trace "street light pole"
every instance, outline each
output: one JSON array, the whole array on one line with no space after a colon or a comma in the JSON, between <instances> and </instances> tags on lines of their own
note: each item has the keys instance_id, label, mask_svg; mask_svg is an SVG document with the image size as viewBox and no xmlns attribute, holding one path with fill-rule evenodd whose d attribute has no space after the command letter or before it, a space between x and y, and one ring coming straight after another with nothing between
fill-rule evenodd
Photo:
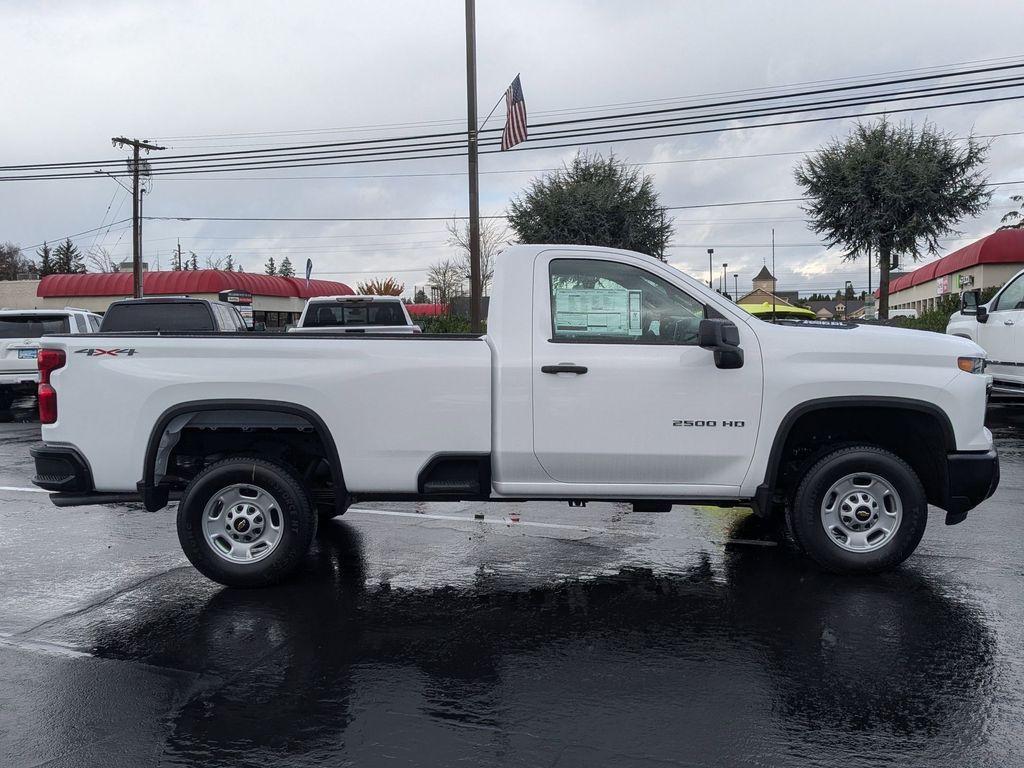
<instances>
[{"instance_id":1,"label":"street light pole","mask_svg":"<svg viewBox=\"0 0 1024 768\"><path fill-rule=\"evenodd\" d=\"M722 293L727 296L727 276L726 271L728 264L723 262L722 267L722 280L723 288Z\"/></svg>"},{"instance_id":2,"label":"street light pole","mask_svg":"<svg viewBox=\"0 0 1024 768\"><path fill-rule=\"evenodd\" d=\"M708 248L707 251L709 258L709 279L708 281L709 289L713 289L713 262L714 248Z\"/></svg>"},{"instance_id":3,"label":"street light pole","mask_svg":"<svg viewBox=\"0 0 1024 768\"><path fill-rule=\"evenodd\" d=\"M734 302L738 302L738 273L734 273Z\"/></svg>"}]
</instances>

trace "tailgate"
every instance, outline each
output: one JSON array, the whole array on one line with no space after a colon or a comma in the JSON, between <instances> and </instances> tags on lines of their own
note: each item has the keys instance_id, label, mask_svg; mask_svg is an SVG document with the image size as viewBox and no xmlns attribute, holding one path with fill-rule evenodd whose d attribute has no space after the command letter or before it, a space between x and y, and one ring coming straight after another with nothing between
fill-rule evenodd
<instances>
[{"instance_id":1,"label":"tailgate","mask_svg":"<svg viewBox=\"0 0 1024 768\"><path fill-rule=\"evenodd\" d=\"M8 377L28 381L36 381L38 369L37 370L36 356L39 345L39 339L0 339L0 376ZM10 380L4 383L12 383Z\"/></svg>"}]
</instances>

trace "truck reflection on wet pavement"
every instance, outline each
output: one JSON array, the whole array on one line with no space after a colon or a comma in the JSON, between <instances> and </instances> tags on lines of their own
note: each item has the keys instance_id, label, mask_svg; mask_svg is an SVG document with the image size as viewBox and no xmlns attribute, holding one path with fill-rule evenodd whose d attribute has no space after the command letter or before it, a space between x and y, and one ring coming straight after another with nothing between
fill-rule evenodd
<instances>
[{"instance_id":1,"label":"truck reflection on wet pavement","mask_svg":"<svg viewBox=\"0 0 1024 768\"><path fill-rule=\"evenodd\" d=\"M934 515L919 553L899 570L876 577L848 578L825 575L776 544L776 535L743 510L677 509L672 514L635 514L616 506L515 505L524 522L557 522L562 528L473 523L471 505L379 505L326 524L300 578L279 588L247 591L221 588L197 575L177 552L172 517L117 506L57 511L39 494L0 490L0 579L8 588L0 598L0 766L57 765L587 765L1024 765L1022 666L1024 639L1020 507L1024 445L1017 411L999 408L990 418L1003 454L1003 479L999 492L952 532ZM26 487L27 445L39 436L34 424L3 424L0 486ZM488 518L505 517L509 510L491 506ZM420 510L423 516L383 514Z\"/></svg>"}]
</instances>

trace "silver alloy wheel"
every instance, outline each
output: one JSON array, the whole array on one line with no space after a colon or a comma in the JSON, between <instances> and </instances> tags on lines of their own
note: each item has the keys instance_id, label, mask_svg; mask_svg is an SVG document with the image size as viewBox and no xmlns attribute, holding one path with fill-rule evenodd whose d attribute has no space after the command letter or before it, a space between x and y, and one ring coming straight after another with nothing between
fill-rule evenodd
<instances>
[{"instance_id":1,"label":"silver alloy wheel","mask_svg":"<svg viewBox=\"0 0 1024 768\"><path fill-rule=\"evenodd\" d=\"M891 483L876 474L863 472L847 475L836 481L825 494L820 509L821 522L831 541L844 550L856 553L868 553L879 549L887 544L898 530L903 514L901 498Z\"/></svg>"},{"instance_id":2,"label":"silver alloy wheel","mask_svg":"<svg viewBox=\"0 0 1024 768\"><path fill-rule=\"evenodd\" d=\"M203 525L204 539L214 553L226 561L237 564L248 564L262 560L274 550L281 540L284 521L280 506L274 497L260 487L250 484L233 484L222 489L211 497L203 511Z\"/></svg>"}]
</instances>

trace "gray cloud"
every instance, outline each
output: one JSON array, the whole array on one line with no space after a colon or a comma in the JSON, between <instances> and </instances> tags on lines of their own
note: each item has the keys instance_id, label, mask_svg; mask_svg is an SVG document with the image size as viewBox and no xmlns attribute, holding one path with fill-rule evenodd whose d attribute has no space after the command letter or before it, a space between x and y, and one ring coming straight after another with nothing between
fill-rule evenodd
<instances>
[{"instance_id":1,"label":"gray cloud","mask_svg":"<svg viewBox=\"0 0 1024 768\"><path fill-rule=\"evenodd\" d=\"M4 164L121 157L108 140L120 134L162 139L177 152L420 131L409 123L465 120L462 2L247 2L69 2L0 4L0 43L6 59L0 139ZM485 113L519 71L531 114L588 106L702 94L1020 54L1019 28L999 21L1017 17L1018 2L832 2L742 3L478 2L480 112ZM466 213L464 161L457 159L357 165L206 177L157 178L145 212L154 215L294 216L426 216ZM425 277L421 269L448 251L442 222L285 224L281 223L146 222L146 259L166 265L177 238L202 256L231 253L252 272L269 257L313 258L318 275L356 282L365 270L396 274L411 286ZM792 156L685 163L664 163L697 157L809 150L850 129L847 121L591 147L647 166L669 206L796 196ZM818 242L805 227L798 204L680 210L672 261L699 277L706 271L706 247L746 284L767 257L771 227L782 245ZM0 238L27 245L100 225L124 198L113 180L0 183ZM848 265L822 247L778 247L780 286L834 291L845 279L866 283L866 265ZM515 152L482 157L483 209L497 213L533 174L495 171L557 167L573 150ZM1020 105L1012 102L912 114L959 135L1020 130ZM1024 136L995 139L988 171L993 180L1024 180ZM997 189L990 212L962 225L964 243L992 230L1016 188ZM385 129L223 139L186 139L173 137L343 128L403 124ZM80 245L101 244L122 258L130 255L130 238L115 231L79 238ZM318 176L312 179L266 180L267 176ZM451 172L446 176L387 176ZM964 34L981 23L985 34ZM504 119L500 107L491 125Z\"/></svg>"}]
</instances>

